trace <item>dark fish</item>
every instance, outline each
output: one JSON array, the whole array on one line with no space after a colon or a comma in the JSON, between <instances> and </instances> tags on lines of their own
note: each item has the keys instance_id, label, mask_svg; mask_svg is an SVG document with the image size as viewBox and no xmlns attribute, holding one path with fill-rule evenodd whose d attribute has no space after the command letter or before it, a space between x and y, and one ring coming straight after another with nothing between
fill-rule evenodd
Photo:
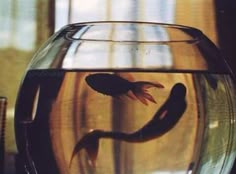
<instances>
[{"instance_id":1,"label":"dark fish","mask_svg":"<svg viewBox=\"0 0 236 174\"><path fill-rule=\"evenodd\" d=\"M137 99L143 103L143 104L148 105L147 100L152 101L150 102L156 103L156 102L152 96L148 93L147 89L153 87L159 88L163 88L164 86L163 85L159 83L155 83L144 81L140 81L132 82L119 76L115 74L101 73L95 73L97 74L92 74L87 76L85 80L90 87L96 91L100 93L114 97L118 97L122 95L126 95L134 100Z\"/></svg>"},{"instance_id":2,"label":"dark fish","mask_svg":"<svg viewBox=\"0 0 236 174\"><path fill-rule=\"evenodd\" d=\"M80 150L84 148L88 154L91 165L95 167L95 162L97 157L99 145L99 138L109 138L128 142L137 143L148 141L161 136L166 133L174 127L182 116L186 109L187 104L185 99L186 95L186 87L182 83L178 83L173 86L169 96L166 101L155 114L151 120L140 129L132 133L115 132L111 131L97 130L93 130L87 134L78 142L74 148L71 158L70 163L70 167L72 162L72 161L75 156Z\"/></svg>"}]
</instances>

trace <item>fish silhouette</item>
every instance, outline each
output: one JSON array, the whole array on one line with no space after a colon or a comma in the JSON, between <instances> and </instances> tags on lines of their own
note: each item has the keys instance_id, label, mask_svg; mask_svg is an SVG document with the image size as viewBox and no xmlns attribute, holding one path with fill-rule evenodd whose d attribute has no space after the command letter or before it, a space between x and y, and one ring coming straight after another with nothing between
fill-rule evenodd
<instances>
[{"instance_id":1,"label":"fish silhouette","mask_svg":"<svg viewBox=\"0 0 236 174\"><path fill-rule=\"evenodd\" d=\"M155 114L152 119L148 122L140 129L132 133L128 133L111 131L97 130L93 130L85 135L75 146L73 151L69 165L71 166L72 161L75 156L80 150L85 149L88 155L90 164L95 167L95 164L99 147L99 138L108 138L134 143L139 143L148 141L161 136L166 133L174 127L182 116L186 109L187 105L186 98L185 100L186 94L186 87L181 83L176 83L172 88L169 96L165 102Z\"/></svg>"},{"instance_id":2,"label":"fish silhouette","mask_svg":"<svg viewBox=\"0 0 236 174\"><path fill-rule=\"evenodd\" d=\"M141 101L142 103L146 105L148 104L147 100L152 101L150 102L156 103L156 102L152 96L148 93L147 89L153 87L160 88L164 88L163 84L158 83L154 83L145 81L138 81L132 82L120 76L115 74L101 73L95 73L97 74L92 74L87 76L85 79L88 85L94 90L100 93L114 97L118 97L122 95L126 95L132 99Z\"/></svg>"}]
</instances>

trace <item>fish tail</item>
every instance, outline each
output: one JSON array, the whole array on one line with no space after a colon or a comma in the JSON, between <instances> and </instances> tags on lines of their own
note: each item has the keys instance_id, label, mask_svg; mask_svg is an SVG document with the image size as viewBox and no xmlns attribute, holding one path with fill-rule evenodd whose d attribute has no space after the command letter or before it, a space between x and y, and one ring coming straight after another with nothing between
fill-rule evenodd
<instances>
[{"instance_id":1,"label":"fish tail","mask_svg":"<svg viewBox=\"0 0 236 174\"><path fill-rule=\"evenodd\" d=\"M134 82L134 89L132 91L133 93L139 101L146 105L148 105L148 104L147 100L153 103L156 103L155 99L148 93L148 89L152 87L160 88L164 88L164 86L163 85L159 83L155 83L143 81L136 81L138 82Z\"/></svg>"},{"instance_id":2,"label":"fish tail","mask_svg":"<svg viewBox=\"0 0 236 174\"><path fill-rule=\"evenodd\" d=\"M153 97L149 94L145 92L134 92L135 95L138 100L145 105L148 105L148 101L147 100L151 101L153 103L157 103Z\"/></svg>"},{"instance_id":3,"label":"fish tail","mask_svg":"<svg viewBox=\"0 0 236 174\"><path fill-rule=\"evenodd\" d=\"M84 148L86 151L89 157L89 162L94 168L96 164L97 154L98 154L99 142L99 138L100 137L96 136L96 132L92 131L85 135L75 146L73 150L69 164L69 168L71 167L73 160L77 153Z\"/></svg>"},{"instance_id":4,"label":"fish tail","mask_svg":"<svg viewBox=\"0 0 236 174\"><path fill-rule=\"evenodd\" d=\"M135 84L141 86L141 88L146 89L148 89L152 87L160 88L164 88L164 85L158 82L153 83L155 82L140 81L136 81L138 82L134 82Z\"/></svg>"}]
</instances>

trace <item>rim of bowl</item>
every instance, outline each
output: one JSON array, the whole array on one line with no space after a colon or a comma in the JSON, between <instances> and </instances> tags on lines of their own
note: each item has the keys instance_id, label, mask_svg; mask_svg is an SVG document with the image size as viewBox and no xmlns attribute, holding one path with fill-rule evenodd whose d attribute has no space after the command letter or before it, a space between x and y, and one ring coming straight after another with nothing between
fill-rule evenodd
<instances>
[{"instance_id":1,"label":"rim of bowl","mask_svg":"<svg viewBox=\"0 0 236 174\"><path fill-rule=\"evenodd\" d=\"M66 39L71 40L84 41L103 42L107 42L128 43L132 43L161 44L165 44L175 42L185 42L190 44L199 42L202 39L203 35L202 31L196 28L188 26L175 24L165 23L152 22L140 21L90 21L88 22L73 23L65 26L60 30L58 31L66 32L65 37ZM125 24L123 25L130 24L152 26L161 26L165 28L172 29L182 30L185 33L189 34L191 38L187 39L165 40L129 40L109 39L103 39L77 38L73 36L73 32L75 32L76 31L78 27L84 26L101 25L109 25L111 24Z\"/></svg>"}]
</instances>

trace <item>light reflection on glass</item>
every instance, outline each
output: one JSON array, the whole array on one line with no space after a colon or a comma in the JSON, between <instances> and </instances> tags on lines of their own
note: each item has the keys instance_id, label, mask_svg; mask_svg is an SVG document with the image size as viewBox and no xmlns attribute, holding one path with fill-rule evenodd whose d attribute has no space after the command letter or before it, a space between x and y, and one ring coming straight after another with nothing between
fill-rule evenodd
<instances>
[{"instance_id":1,"label":"light reflection on glass","mask_svg":"<svg viewBox=\"0 0 236 174\"><path fill-rule=\"evenodd\" d=\"M123 28L123 24L113 25L109 26L109 31L105 31L108 29L103 26L96 27L92 25L84 28L78 31L68 32L67 37L69 44L72 44L66 52L63 62L62 67L76 67L79 65L85 68L91 66L92 63L94 67L104 67L108 65L111 67L117 67L121 66L126 67L132 66L133 62L138 62L138 67L152 67L153 65L157 66L157 65L168 68L173 65L173 56L170 49L170 46L162 43L170 40L168 31L164 28L160 27L160 28L149 26L151 27L147 27L141 26L137 28L132 25L129 26L129 28ZM154 45L153 43L145 44L145 45L141 43L143 40L150 41L154 40L161 43L161 44ZM110 41L109 44L105 44L102 42L98 44L91 40L106 40ZM121 41L125 41L128 43L124 45L116 44L119 42L112 42L117 40ZM135 40L139 40L141 44L137 45L131 43ZM70 43L71 38L78 41ZM97 31L104 31L102 35ZM90 42L83 42L83 40L90 40ZM91 54L91 53L96 50L96 54ZM113 50L120 50L115 53ZM80 37L82 40L76 40ZM141 50L147 50L144 52ZM140 51L143 54L139 54ZM76 51L79 49L81 51Z\"/></svg>"},{"instance_id":2,"label":"light reflection on glass","mask_svg":"<svg viewBox=\"0 0 236 174\"><path fill-rule=\"evenodd\" d=\"M73 0L70 2L66 0L60 0L56 2L55 27L56 31L63 26L69 23L74 23L87 21L118 20L135 20L152 21L174 23L175 5L175 0L168 0L164 1L158 0L138 1L114 0L109 1L105 0L93 0L88 2L81 0ZM164 45L151 49L156 53L156 57L150 59L148 51L145 55L137 57L136 55L118 55L114 54L115 57L119 56L121 58L113 60L119 60L119 62L107 62L101 61L99 57L108 56L112 55L96 55L96 57L90 55L86 55L87 59L82 61L88 61L95 64L99 66L103 64L111 63L115 65L121 65L127 64L127 67L131 62L127 62L128 57L132 56L135 59L141 59L141 61L137 61L144 65L151 66L156 63L170 67L172 64L172 56L168 46ZM139 36L130 36L133 37L140 37L144 39L151 38L155 38L161 33L162 38L156 38L161 40L168 40L168 36L167 32L162 29L158 30L146 31L145 28L139 31ZM113 39L119 37L125 38L125 39L129 38L128 32L122 33L116 33L116 28L114 28L112 33L108 34L109 39ZM90 48L86 48L86 45L82 44L79 44L77 49L82 49L86 52L86 49L92 49L90 44ZM93 32L86 32L86 34L82 37L87 38L95 38L88 34L97 34ZM70 64L70 58L67 59L64 62L63 66L66 66ZM129 45L128 44L126 49L137 49ZM77 33L73 36L76 37L83 33ZM112 60L107 58L101 59L103 60ZM105 49L112 49L112 45L111 47ZM170 54L165 54L168 52Z\"/></svg>"}]
</instances>

